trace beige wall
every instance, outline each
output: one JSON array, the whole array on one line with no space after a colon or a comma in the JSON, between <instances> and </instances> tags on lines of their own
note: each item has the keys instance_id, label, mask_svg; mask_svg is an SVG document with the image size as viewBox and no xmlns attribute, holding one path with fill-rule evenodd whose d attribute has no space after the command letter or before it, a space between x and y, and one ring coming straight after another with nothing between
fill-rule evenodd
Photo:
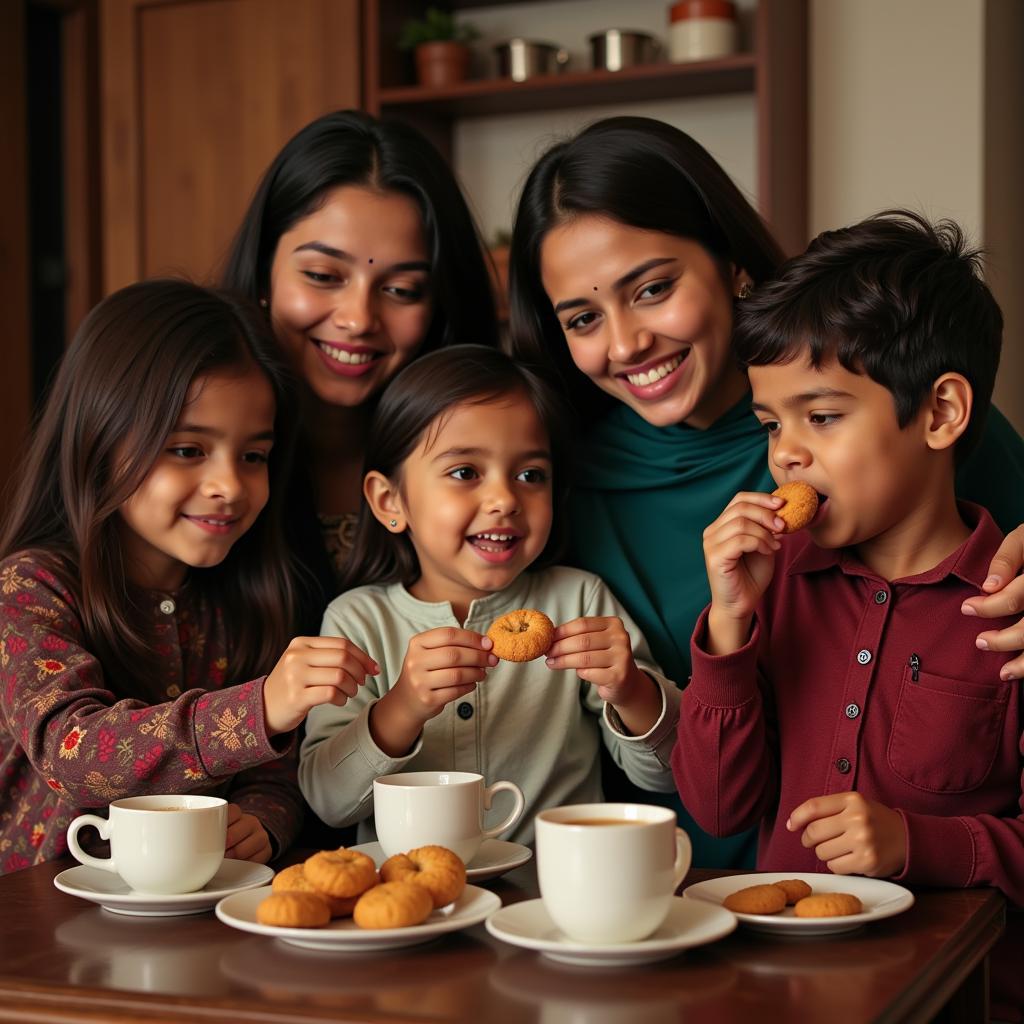
<instances>
[{"instance_id":1,"label":"beige wall","mask_svg":"<svg viewBox=\"0 0 1024 1024\"><path fill-rule=\"evenodd\" d=\"M988 250L988 278L1006 317L1003 358L995 398L1002 411L1024 432L1024 311L1019 283L1024 273L1024 206L1018 194L1024 171L1024 5L1018 0L811 0L810 195L809 220L812 233L851 222L890 205L909 206L931 217L950 217L963 224L974 240Z\"/></svg>"}]
</instances>

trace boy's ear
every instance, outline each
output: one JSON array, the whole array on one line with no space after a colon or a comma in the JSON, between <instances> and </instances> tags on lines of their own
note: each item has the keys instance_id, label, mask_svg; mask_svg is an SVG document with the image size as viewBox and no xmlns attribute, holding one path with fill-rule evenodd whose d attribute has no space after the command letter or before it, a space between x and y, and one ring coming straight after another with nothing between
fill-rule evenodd
<instances>
[{"instance_id":1,"label":"boy's ear","mask_svg":"<svg viewBox=\"0 0 1024 1024\"><path fill-rule=\"evenodd\" d=\"M364 496L375 518L391 532L400 533L406 529L406 522L400 494L397 487L383 474L378 471L369 471L364 479L363 488Z\"/></svg>"},{"instance_id":2,"label":"boy's ear","mask_svg":"<svg viewBox=\"0 0 1024 1024\"><path fill-rule=\"evenodd\" d=\"M949 372L943 374L934 381L928 401L926 424L926 442L931 449L937 451L952 447L969 425L973 404L973 392L970 384L964 376L958 373Z\"/></svg>"}]
</instances>

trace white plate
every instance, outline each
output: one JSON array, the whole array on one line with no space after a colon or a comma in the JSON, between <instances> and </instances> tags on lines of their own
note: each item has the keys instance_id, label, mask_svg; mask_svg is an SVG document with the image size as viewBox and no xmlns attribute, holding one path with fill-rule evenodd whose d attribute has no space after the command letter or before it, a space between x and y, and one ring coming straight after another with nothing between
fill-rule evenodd
<instances>
[{"instance_id":1,"label":"white plate","mask_svg":"<svg viewBox=\"0 0 1024 1024\"><path fill-rule=\"evenodd\" d=\"M54 879L54 885L61 891L99 904L106 910L123 915L155 917L177 916L201 913L212 909L220 899L233 893L264 885L273 877L275 871L266 865L226 858L216 873L203 889L192 893L169 895L144 894L134 891L115 873L81 865L60 872Z\"/></svg>"},{"instance_id":2,"label":"white plate","mask_svg":"<svg viewBox=\"0 0 1024 1024\"><path fill-rule=\"evenodd\" d=\"M914 902L914 895L904 887L888 881L852 875L843 876L821 873L775 872L726 876L693 884L684 890L684 897L720 905L727 896L745 887L788 879L801 879L811 886L814 893L840 892L856 895L861 901L865 910L858 914L827 918L797 918L789 906L777 915L737 914L738 919L751 929L772 933L794 935L815 935L839 933L854 930L868 923L898 914L910 908Z\"/></svg>"},{"instance_id":3,"label":"white plate","mask_svg":"<svg viewBox=\"0 0 1024 1024\"><path fill-rule=\"evenodd\" d=\"M498 895L468 884L459 899L448 906L434 911L423 924L404 928L377 930L359 929L351 919L337 919L322 928L289 928L265 925L257 921L256 908L272 892L269 886L232 895L220 901L215 908L216 915L223 923L243 931L277 938L299 947L323 951L362 952L399 948L429 941L442 934L466 928L478 923L502 905Z\"/></svg>"},{"instance_id":4,"label":"white plate","mask_svg":"<svg viewBox=\"0 0 1024 1024\"><path fill-rule=\"evenodd\" d=\"M553 922L539 899L512 904L493 914L486 922L486 929L494 936L513 945L535 950L556 961L580 966L597 967L623 966L656 962L676 955L682 950L715 941L734 931L737 917L720 906L716 907L673 897L669 913L663 925L646 939L628 943L609 945L593 945L577 942L564 935Z\"/></svg>"},{"instance_id":5,"label":"white plate","mask_svg":"<svg viewBox=\"0 0 1024 1024\"><path fill-rule=\"evenodd\" d=\"M517 843L488 838L482 844L476 855L467 867L467 879L472 882L479 882L493 879L529 861L533 854L529 847ZM378 842L372 842L350 847L370 856L379 868L386 858Z\"/></svg>"}]
</instances>

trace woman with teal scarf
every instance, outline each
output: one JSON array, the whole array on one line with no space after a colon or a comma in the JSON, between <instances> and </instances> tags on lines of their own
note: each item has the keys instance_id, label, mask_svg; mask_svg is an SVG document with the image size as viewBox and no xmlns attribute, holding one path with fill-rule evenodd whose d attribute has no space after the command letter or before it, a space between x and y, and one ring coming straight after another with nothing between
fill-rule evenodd
<instances>
[{"instance_id":1,"label":"woman with teal scarf","mask_svg":"<svg viewBox=\"0 0 1024 1024\"><path fill-rule=\"evenodd\" d=\"M759 217L716 161L688 135L659 121L643 118L614 118L598 122L547 152L530 172L520 201L511 246L511 346L514 356L556 375L576 414L580 437L570 510L571 562L602 576L640 625L665 673L683 686L690 675L689 639L708 597L701 534L738 490L772 490L765 434L750 410L746 378L730 357L733 306L775 271L783 255ZM981 442L957 478L960 495L987 507L1009 535L993 563L986 596L972 599L969 613L988 618L1024 607L1024 525L1024 444L1010 424L993 407ZM676 811L694 842L694 865L712 867L751 866L754 860L753 833L716 840L699 829L675 798ZM982 633L992 650L1018 650L1015 630ZM608 795L625 796L623 781L609 773L605 781ZM1019 679L1024 675L1023 654L1010 663ZM636 793L646 803L658 796Z\"/></svg>"}]
</instances>

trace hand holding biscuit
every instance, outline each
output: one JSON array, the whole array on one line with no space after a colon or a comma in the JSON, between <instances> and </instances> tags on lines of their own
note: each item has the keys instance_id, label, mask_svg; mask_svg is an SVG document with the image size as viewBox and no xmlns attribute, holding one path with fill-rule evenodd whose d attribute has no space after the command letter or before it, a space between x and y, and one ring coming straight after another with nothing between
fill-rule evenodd
<instances>
[{"instance_id":1,"label":"hand holding biscuit","mask_svg":"<svg viewBox=\"0 0 1024 1024\"><path fill-rule=\"evenodd\" d=\"M595 685L601 699L614 706L626 727L635 735L642 735L652 727L661 711L661 696L657 685L636 665L629 636L621 619L616 616L588 616L576 619L557 627L546 660L547 668L554 670L575 670L579 678Z\"/></svg>"},{"instance_id":2,"label":"hand holding biscuit","mask_svg":"<svg viewBox=\"0 0 1024 1024\"><path fill-rule=\"evenodd\" d=\"M705 561L712 598L709 619L709 651L713 654L727 654L739 649L747 641L754 612L773 575L775 555L781 545L777 536L785 530L785 523L777 514L785 499L757 492L740 492L731 501L719 517L704 531L703 538Z\"/></svg>"},{"instance_id":3,"label":"hand holding biscuit","mask_svg":"<svg viewBox=\"0 0 1024 1024\"><path fill-rule=\"evenodd\" d=\"M343 706L365 681L366 676L378 674L379 669L374 660L345 638L324 636L320 637L298 637L294 638L264 682L264 713L268 737L288 731L298 726L312 707L327 703Z\"/></svg>"},{"instance_id":4,"label":"hand holding biscuit","mask_svg":"<svg viewBox=\"0 0 1024 1024\"><path fill-rule=\"evenodd\" d=\"M491 650L492 641L479 633L446 625L416 635L410 641L400 675L394 686L370 711L370 729L375 741L381 749L393 756L403 755L411 748L425 723L440 713L447 704L473 691L486 676L487 670L499 662Z\"/></svg>"},{"instance_id":5,"label":"hand holding biscuit","mask_svg":"<svg viewBox=\"0 0 1024 1024\"><path fill-rule=\"evenodd\" d=\"M904 868L906 860L906 833L902 816L895 810L877 802L868 800L856 791L830 794L808 800L792 811L786 824L788 831L803 831L801 842L805 848L813 847L817 856L835 874L858 874L870 877L886 878L899 874Z\"/></svg>"}]
</instances>

